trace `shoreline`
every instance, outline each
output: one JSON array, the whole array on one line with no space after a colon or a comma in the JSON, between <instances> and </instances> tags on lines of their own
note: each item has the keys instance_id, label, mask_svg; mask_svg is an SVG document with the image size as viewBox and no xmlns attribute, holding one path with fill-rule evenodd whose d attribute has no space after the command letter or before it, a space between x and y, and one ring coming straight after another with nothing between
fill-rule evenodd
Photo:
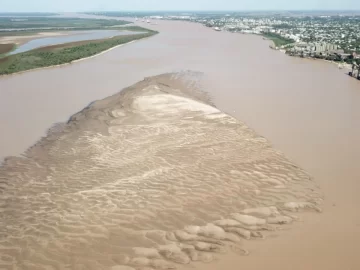
<instances>
[{"instance_id":1,"label":"shoreline","mask_svg":"<svg viewBox=\"0 0 360 270\"><path fill-rule=\"evenodd\" d=\"M271 42L272 44L269 45L269 48L272 50L277 51L281 53L283 53L290 57L301 58L305 60L319 60L336 65L338 66L342 64L341 62L331 61L333 60L328 60L320 58L308 57L303 57L287 55L287 54L281 51L281 49L276 49L277 46L276 46L274 41L270 39L263 36L263 40ZM338 68L341 69L351 70L351 65L346 63L344 63L343 68ZM258 36L262 36L261 34Z\"/></svg>"},{"instance_id":2,"label":"shoreline","mask_svg":"<svg viewBox=\"0 0 360 270\"><path fill-rule=\"evenodd\" d=\"M222 31L227 33L234 34L249 35L254 36L261 37L263 41L266 41L269 45L269 49L282 53L289 57L300 58L302 57L294 56L290 56L283 52L281 52L281 49L276 49L277 46L276 46L275 42L271 39L266 37L261 34L249 33L234 32L228 31ZM318 60L326 62L337 66L341 64L341 63L334 61L318 58L308 57L304 57L303 60L314 60L312 61ZM346 63L345 63L344 67L339 69L351 70L351 65ZM202 23L195 22L196 25L197 23L203 25ZM186 22L188 21L183 21Z\"/></svg>"}]
</instances>

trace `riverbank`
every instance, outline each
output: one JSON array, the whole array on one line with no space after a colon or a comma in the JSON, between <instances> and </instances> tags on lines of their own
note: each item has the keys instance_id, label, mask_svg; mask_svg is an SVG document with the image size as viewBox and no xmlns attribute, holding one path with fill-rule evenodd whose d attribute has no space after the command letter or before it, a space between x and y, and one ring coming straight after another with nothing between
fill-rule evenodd
<instances>
[{"instance_id":1,"label":"riverbank","mask_svg":"<svg viewBox=\"0 0 360 270\"><path fill-rule=\"evenodd\" d=\"M291 57L298 58L303 60L320 61L330 64L332 64L332 66L336 66L338 69L345 70L345 73L343 74L348 74L348 72L352 70L352 65L349 64L345 62L334 61L320 58L308 57L293 56L286 53L287 52L283 49L278 49L273 40L269 39L264 37L264 40L269 41L270 45L269 46L272 50L280 52L285 55Z\"/></svg>"},{"instance_id":2,"label":"riverbank","mask_svg":"<svg viewBox=\"0 0 360 270\"><path fill-rule=\"evenodd\" d=\"M148 31L147 33L123 36L116 36L112 38L99 40L91 40L68 43L44 47L30 51L9 56L0 59L0 75L8 75L26 71L36 69L54 66L59 66L83 59L98 55L100 53L105 52L114 47L137 40L152 36L158 32L153 31Z\"/></svg>"},{"instance_id":3,"label":"riverbank","mask_svg":"<svg viewBox=\"0 0 360 270\"><path fill-rule=\"evenodd\" d=\"M269 40L273 42L274 47L279 47L283 46L288 45L295 42L294 40L285 38L277 34L271 33L264 33L260 35Z\"/></svg>"}]
</instances>

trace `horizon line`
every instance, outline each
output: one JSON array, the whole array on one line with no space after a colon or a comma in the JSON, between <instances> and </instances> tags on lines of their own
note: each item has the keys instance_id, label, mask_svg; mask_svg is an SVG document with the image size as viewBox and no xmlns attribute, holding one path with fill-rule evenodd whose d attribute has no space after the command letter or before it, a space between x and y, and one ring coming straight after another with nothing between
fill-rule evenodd
<instances>
[{"instance_id":1,"label":"horizon line","mask_svg":"<svg viewBox=\"0 0 360 270\"><path fill-rule=\"evenodd\" d=\"M233 10L220 9L206 10L190 10L185 9L169 10L164 10L158 9L160 10L94 10L72 11L0 11L0 13L73 13L96 12L291 12L295 11L297 12L302 11L307 12L311 11L312 12L330 12L328 11L337 12L355 12L360 11L360 9L303 9L255 9Z\"/></svg>"}]
</instances>

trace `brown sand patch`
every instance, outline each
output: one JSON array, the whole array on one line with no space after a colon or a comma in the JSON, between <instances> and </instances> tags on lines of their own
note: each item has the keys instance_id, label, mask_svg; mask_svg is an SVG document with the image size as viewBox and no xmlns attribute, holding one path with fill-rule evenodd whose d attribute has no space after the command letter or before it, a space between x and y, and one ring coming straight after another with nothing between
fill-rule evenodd
<instances>
[{"instance_id":1,"label":"brown sand patch","mask_svg":"<svg viewBox=\"0 0 360 270\"><path fill-rule=\"evenodd\" d=\"M7 43L9 44L0 44L0 54L4 54L9 52L14 48L15 44L11 43Z\"/></svg>"},{"instance_id":2,"label":"brown sand patch","mask_svg":"<svg viewBox=\"0 0 360 270\"><path fill-rule=\"evenodd\" d=\"M188 264L193 261L210 262L219 254L230 250L247 255L246 242L267 237L269 231L275 231L283 225L297 221L293 213L306 210L319 211L320 193L308 174L284 157L282 153L273 149L267 140L259 136L241 122L212 106L208 96L200 91L199 74L187 72L179 74L167 74L148 78L110 97L93 103L72 117L67 124L58 125L50 130L48 136L29 149L23 158L7 158L0 170L0 211L3 217L0 221L0 269L46 269L50 267L57 269L172 269L180 264Z\"/></svg>"}]
</instances>

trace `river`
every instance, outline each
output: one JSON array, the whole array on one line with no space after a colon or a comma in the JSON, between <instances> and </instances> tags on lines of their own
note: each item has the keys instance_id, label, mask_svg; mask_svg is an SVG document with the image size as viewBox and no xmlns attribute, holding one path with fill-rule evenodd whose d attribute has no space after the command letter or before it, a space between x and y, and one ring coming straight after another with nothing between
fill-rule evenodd
<instances>
[{"instance_id":1,"label":"river","mask_svg":"<svg viewBox=\"0 0 360 270\"><path fill-rule=\"evenodd\" d=\"M93 40L109 38L116 36L130 35L139 34L139 32L128 31L110 30L93 30L91 31L78 31L70 32L69 35L64 36L52 37L46 37L34 39L18 47L13 51L8 54L11 55L28 51L38 48L47 46L51 45L55 45L74 42L89 40Z\"/></svg>"},{"instance_id":2,"label":"river","mask_svg":"<svg viewBox=\"0 0 360 270\"><path fill-rule=\"evenodd\" d=\"M199 265L199 269L238 269L237 265L249 269L360 269L360 260L357 253L360 237L360 213L359 209L360 169L358 165L360 158L360 83L332 65L321 61L293 58L269 49L269 44L260 37L214 31L199 24L170 21L158 21L158 25L145 25L161 33L156 36L127 45L97 57L69 65L24 73L0 78L0 119L1 127L0 157L19 154L46 134L46 130L56 122L64 122L72 115L93 101L110 95L146 77L172 71L191 70L204 72L207 78L205 88L211 95L218 108L245 122L257 132L271 141L275 147L310 173L325 194L324 213L317 215L310 214L300 223L277 237L252 246L252 256L240 257L229 254L215 264L203 266Z\"/></svg>"}]
</instances>

